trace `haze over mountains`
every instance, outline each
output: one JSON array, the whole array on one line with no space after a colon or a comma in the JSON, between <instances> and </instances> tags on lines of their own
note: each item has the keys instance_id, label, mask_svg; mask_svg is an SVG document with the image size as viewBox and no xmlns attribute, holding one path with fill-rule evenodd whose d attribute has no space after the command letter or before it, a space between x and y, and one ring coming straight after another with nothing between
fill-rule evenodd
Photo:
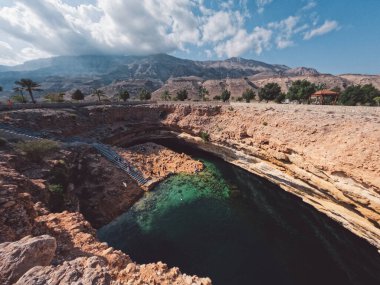
<instances>
[{"instance_id":1,"label":"haze over mountains","mask_svg":"<svg viewBox=\"0 0 380 285\"><path fill-rule=\"evenodd\" d=\"M204 83L212 88L215 84L228 89L228 83L237 85L241 82L245 82L254 89L267 82L278 82L285 90L294 78L304 78L319 83L326 83L329 88L336 86L344 88L351 84L372 83L380 88L380 81L379 76L350 75L349 77L320 74L316 69L303 67L293 68L284 65L270 64L258 61L240 58L232 58L221 61L195 61L178 58L164 54L147 56L63 56L45 59L40 59L26 62L23 64L11 67L7 66L0 66L0 84L4 89L3 96L10 95L15 81L21 78L29 78L41 84L44 92L56 92L69 91L77 88L81 89L86 93L90 93L92 88L104 88L108 96L122 88L130 89L133 97L141 88L145 88L152 92L164 87L175 89L183 84L178 83L188 82L196 82L195 85Z\"/></svg>"}]
</instances>

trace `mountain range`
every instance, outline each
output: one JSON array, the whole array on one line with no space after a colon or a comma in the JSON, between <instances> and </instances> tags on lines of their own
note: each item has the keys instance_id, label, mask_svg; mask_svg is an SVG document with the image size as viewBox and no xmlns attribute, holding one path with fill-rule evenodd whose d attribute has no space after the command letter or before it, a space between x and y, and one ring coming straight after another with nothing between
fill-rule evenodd
<instances>
[{"instance_id":1,"label":"mountain range","mask_svg":"<svg viewBox=\"0 0 380 285\"><path fill-rule=\"evenodd\" d=\"M101 56L97 55L75 56L63 56L29 61L16 66L0 66L0 84L4 89L3 96L10 95L15 81L24 78L29 78L41 84L42 89L46 92L65 92L79 88L85 93L91 93L92 88L102 88L109 93L121 88L131 89L132 96L136 94L141 88L145 88L152 92L174 83L191 81L203 82L212 81L221 81L228 88L226 82L232 82L236 80L250 81L253 88L260 81L288 81L294 78L320 78L322 83L327 80L328 85L334 84L343 88L348 85L358 83L340 76L322 74L312 68L301 67L293 68L283 65L266 63L250 59L234 58L217 61L195 61L177 58L166 54L159 54L147 56ZM374 81L380 88L380 81L378 77L358 75L362 80L365 76L366 81ZM288 85L281 82L285 89ZM354 76L354 80L359 81L355 75L349 75Z\"/></svg>"}]
</instances>

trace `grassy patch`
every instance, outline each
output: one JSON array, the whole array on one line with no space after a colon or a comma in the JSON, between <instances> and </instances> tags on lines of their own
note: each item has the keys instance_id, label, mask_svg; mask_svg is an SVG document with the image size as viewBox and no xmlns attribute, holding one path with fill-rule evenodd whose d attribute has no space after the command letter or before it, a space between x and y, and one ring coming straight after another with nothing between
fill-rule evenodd
<instances>
[{"instance_id":1,"label":"grassy patch","mask_svg":"<svg viewBox=\"0 0 380 285\"><path fill-rule=\"evenodd\" d=\"M50 140L34 140L32 141L20 142L16 144L16 149L29 160L35 162L40 162L50 153L58 149L58 143L55 142Z\"/></svg>"},{"instance_id":2,"label":"grassy patch","mask_svg":"<svg viewBox=\"0 0 380 285\"><path fill-rule=\"evenodd\" d=\"M204 142L208 142L210 139L210 135L206 132L201 131L199 135L201 137Z\"/></svg>"}]
</instances>

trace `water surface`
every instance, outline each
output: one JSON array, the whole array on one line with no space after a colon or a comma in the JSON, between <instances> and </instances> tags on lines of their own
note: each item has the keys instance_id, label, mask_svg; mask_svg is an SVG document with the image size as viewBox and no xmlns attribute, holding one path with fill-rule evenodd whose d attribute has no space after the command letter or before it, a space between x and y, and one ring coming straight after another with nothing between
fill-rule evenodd
<instances>
[{"instance_id":1,"label":"water surface","mask_svg":"<svg viewBox=\"0 0 380 285\"><path fill-rule=\"evenodd\" d=\"M345 284L380 284L380 254L371 246L297 198L265 180L203 152L188 148L184 149L172 141L159 141L179 151L184 150L205 163L206 170L195 175L174 175L155 187L154 191L148 193L126 213L98 231L99 238L110 245L127 253L138 263L145 263L162 261L171 266L178 266L185 273L211 277L214 284Z\"/></svg>"}]
</instances>

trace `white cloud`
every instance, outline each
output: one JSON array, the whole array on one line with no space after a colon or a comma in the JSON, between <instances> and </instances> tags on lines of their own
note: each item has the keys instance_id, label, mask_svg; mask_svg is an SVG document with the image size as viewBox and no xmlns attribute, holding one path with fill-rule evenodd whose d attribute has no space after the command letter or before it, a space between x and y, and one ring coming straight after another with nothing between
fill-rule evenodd
<instances>
[{"instance_id":1,"label":"white cloud","mask_svg":"<svg viewBox=\"0 0 380 285\"><path fill-rule=\"evenodd\" d=\"M282 49L295 45L292 39L292 37L294 34L298 33L299 29L297 27L298 22L299 24L300 18L300 17L295 16L291 16L287 18L278 22L273 22L268 24L268 27L276 31L277 35L275 41L277 48Z\"/></svg>"},{"instance_id":2,"label":"white cloud","mask_svg":"<svg viewBox=\"0 0 380 285\"><path fill-rule=\"evenodd\" d=\"M233 14L223 11L221 11L216 13L207 19L207 21L203 27L203 40L207 42L208 40L213 42L222 40L230 36L234 35L237 31L238 25L239 27L238 21Z\"/></svg>"},{"instance_id":3,"label":"white cloud","mask_svg":"<svg viewBox=\"0 0 380 285\"><path fill-rule=\"evenodd\" d=\"M313 0L310 1L303 7L302 8L303 11L310 10L316 7L317 6L317 2Z\"/></svg>"},{"instance_id":4,"label":"white cloud","mask_svg":"<svg viewBox=\"0 0 380 285\"><path fill-rule=\"evenodd\" d=\"M232 38L224 42L217 45L214 50L219 57L223 57L225 54L229 57L235 57L240 55L250 50L251 50L260 55L265 48L269 47L272 34L272 31L261 27L256 27L252 33L248 34L246 30L242 29L238 31L236 35Z\"/></svg>"},{"instance_id":5,"label":"white cloud","mask_svg":"<svg viewBox=\"0 0 380 285\"><path fill-rule=\"evenodd\" d=\"M119 0L75 1L87 4L69 5L67 0L16 0L8 2L0 8L0 64L16 64L26 60L57 55L102 54L137 55L174 52L180 50L188 53L192 47L203 47L208 50L204 52L209 58L214 54L221 56L240 56L249 51L259 54L273 46L282 49L295 44L295 36L309 28L301 16L291 16L283 20L258 27L246 28L246 21L252 20L248 6L248 0L229 1L216 1L211 5L207 5L205 0ZM305 40L320 35L338 27L336 21L326 21L325 25L304 34ZM262 12L274 0L254 0L258 10Z\"/></svg>"},{"instance_id":6,"label":"white cloud","mask_svg":"<svg viewBox=\"0 0 380 285\"><path fill-rule=\"evenodd\" d=\"M258 9L258 13L263 13L265 9L265 5L266 6L274 1L272 0L256 0L256 2Z\"/></svg>"},{"instance_id":7,"label":"white cloud","mask_svg":"<svg viewBox=\"0 0 380 285\"><path fill-rule=\"evenodd\" d=\"M332 31L340 29L337 21L334 21L326 20L324 24L320 26L305 33L304 38L306 40L308 40L314 37L323 35Z\"/></svg>"}]
</instances>

